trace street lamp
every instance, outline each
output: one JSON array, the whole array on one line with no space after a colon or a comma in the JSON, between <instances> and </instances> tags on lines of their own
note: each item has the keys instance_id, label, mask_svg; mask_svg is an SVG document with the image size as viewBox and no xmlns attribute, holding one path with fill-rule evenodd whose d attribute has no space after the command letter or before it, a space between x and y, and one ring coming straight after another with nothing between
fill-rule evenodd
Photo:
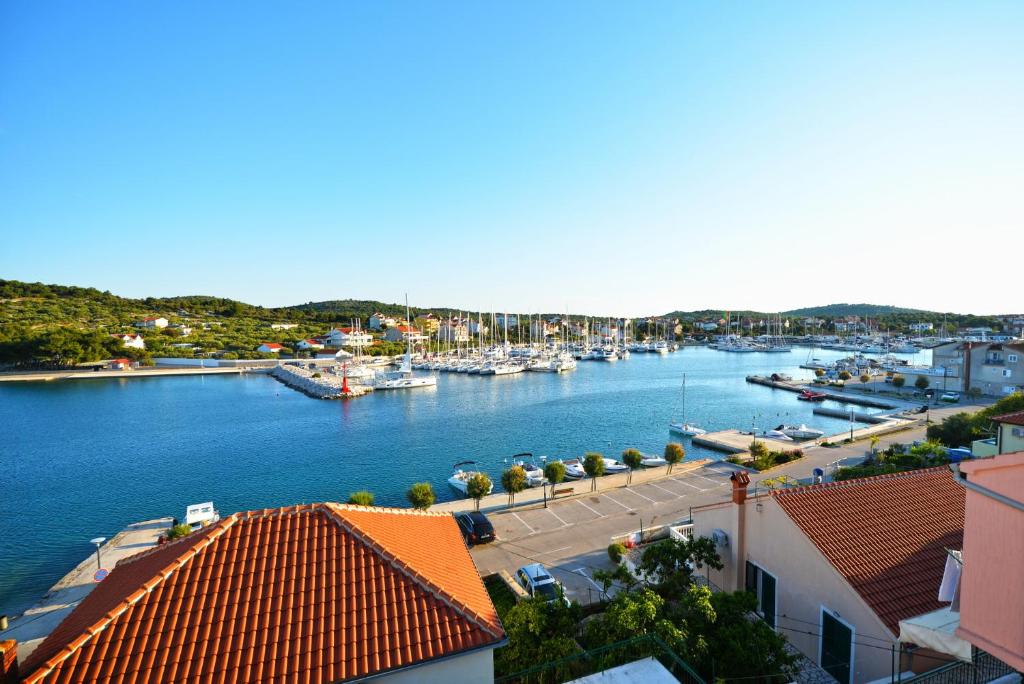
<instances>
[{"instance_id":1,"label":"street lamp","mask_svg":"<svg viewBox=\"0 0 1024 684\"><path fill-rule=\"evenodd\" d=\"M93 543L96 547L97 569L102 568L101 563L100 548L102 544L106 541L106 537L97 537L90 540L90 543Z\"/></svg>"}]
</instances>

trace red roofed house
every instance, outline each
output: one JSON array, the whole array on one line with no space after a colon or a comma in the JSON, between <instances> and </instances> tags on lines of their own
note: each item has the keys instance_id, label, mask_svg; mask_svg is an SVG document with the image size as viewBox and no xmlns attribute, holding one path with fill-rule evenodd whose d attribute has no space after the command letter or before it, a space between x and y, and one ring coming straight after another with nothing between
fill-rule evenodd
<instances>
[{"instance_id":1,"label":"red roofed house","mask_svg":"<svg viewBox=\"0 0 1024 684\"><path fill-rule=\"evenodd\" d=\"M315 339L305 339L296 343L295 348L301 350L315 350L324 349L325 345L321 342Z\"/></svg>"},{"instance_id":2,"label":"red roofed house","mask_svg":"<svg viewBox=\"0 0 1024 684\"><path fill-rule=\"evenodd\" d=\"M964 525L964 488L954 482L949 468L941 467L841 482L821 484L747 496L749 477L744 471L733 474L733 500L693 509L694 534L716 538L725 568L709 572L709 580L728 592L746 588L758 597L758 614L808 657L843 684L887 680L900 670L927 671L952 659L947 656L900 656L899 621L942 608L937 596L949 549L961 549Z\"/></svg>"},{"instance_id":3,"label":"red roofed house","mask_svg":"<svg viewBox=\"0 0 1024 684\"><path fill-rule=\"evenodd\" d=\"M386 340L396 342L405 342L410 341L414 344L425 342L428 337L412 326L404 325L398 325L388 328L384 336Z\"/></svg>"},{"instance_id":4,"label":"red roofed house","mask_svg":"<svg viewBox=\"0 0 1024 684\"><path fill-rule=\"evenodd\" d=\"M267 353L279 353L284 349L283 345L278 343L264 342L257 349L258 352Z\"/></svg>"},{"instance_id":5,"label":"red roofed house","mask_svg":"<svg viewBox=\"0 0 1024 684\"><path fill-rule=\"evenodd\" d=\"M111 360L108 364L108 368L112 370L127 370L131 368L131 360L124 358L120 358Z\"/></svg>"},{"instance_id":6,"label":"red roofed house","mask_svg":"<svg viewBox=\"0 0 1024 684\"><path fill-rule=\"evenodd\" d=\"M123 347L128 348L145 349L145 342L141 334L127 333L129 334L113 334L112 337L121 341Z\"/></svg>"},{"instance_id":7,"label":"red roofed house","mask_svg":"<svg viewBox=\"0 0 1024 684\"><path fill-rule=\"evenodd\" d=\"M237 513L189 536L123 560L20 665L25 682L228 682L348 682L370 678L382 682L476 683L493 681L492 650L507 643L503 628L451 514L372 508L326 503Z\"/></svg>"}]
</instances>

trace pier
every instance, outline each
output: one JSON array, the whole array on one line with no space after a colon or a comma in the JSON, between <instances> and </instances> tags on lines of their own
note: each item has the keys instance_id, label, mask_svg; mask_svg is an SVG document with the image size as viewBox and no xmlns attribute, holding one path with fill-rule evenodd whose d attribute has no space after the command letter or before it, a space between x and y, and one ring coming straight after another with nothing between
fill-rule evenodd
<instances>
[{"instance_id":1,"label":"pier","mask_svg":"<svg viewBox=\"0 0 1024 684\"><path fill-rule=\"evenodd\" d=\"M891 403L868 398L828 392L820 388L789 381L773 380L769 377L752 375L745 378L748 383L755 384L797 393L809 390L822 393L829 400L880 409L894 409L899 407Z\"/></svg>"},{"instance_id":2,"label":"pier","mask_svg":"<svg viewBox=\"0 0 1024 684\"><path fill-rule=\"evenodd\" d=\"M349 384L347 394L342 394L343 378L335 375L325 375L318 372L313 372L301 367L288 365L273 367L268 373L280 382L313 398L324 399L339 399L362 396L373 391L371 386L365 385Z\"/></svg>"}]
</instances>

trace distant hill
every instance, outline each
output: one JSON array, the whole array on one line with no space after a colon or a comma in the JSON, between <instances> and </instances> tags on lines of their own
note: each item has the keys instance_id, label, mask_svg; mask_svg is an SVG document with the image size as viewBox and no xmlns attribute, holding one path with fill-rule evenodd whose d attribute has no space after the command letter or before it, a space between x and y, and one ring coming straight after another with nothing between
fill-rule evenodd
<instances>
[{"instance_id":1,"label":"distant hill","mask_svg":"<svg viewBox=\"0 0 1024 684\"><path fill-rule=\"evenodd\" d=\"M782 312L786 316L802 316L827 317L825 318L852 316L867 317L875 317L901 314L942 315L939 313L922 310L885 305L880 305L863 303L857 304L840 303L821 306L803 308Z\"/></svg>"}]
</instances>

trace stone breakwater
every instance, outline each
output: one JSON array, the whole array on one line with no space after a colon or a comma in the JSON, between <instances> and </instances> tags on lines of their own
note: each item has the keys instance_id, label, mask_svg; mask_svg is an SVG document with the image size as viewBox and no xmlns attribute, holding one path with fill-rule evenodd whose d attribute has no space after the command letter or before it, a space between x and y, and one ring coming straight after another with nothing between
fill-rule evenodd
<instances>
[{"instance_id":1,"label":"stone breakwater","mask_svg":"<svg viewBox=\"0 0 1024 684\"><path fill-rule=\"evenodd\" d=\"M372 387L349 382L349 394L343 395L341 391L343 381L341 377L331 374L323 374L296 366L282 365L269 370L269 374L280 382L311 397L321 399L338 399L359 396L372 392Z\"/></svg>"}]
</instances>

